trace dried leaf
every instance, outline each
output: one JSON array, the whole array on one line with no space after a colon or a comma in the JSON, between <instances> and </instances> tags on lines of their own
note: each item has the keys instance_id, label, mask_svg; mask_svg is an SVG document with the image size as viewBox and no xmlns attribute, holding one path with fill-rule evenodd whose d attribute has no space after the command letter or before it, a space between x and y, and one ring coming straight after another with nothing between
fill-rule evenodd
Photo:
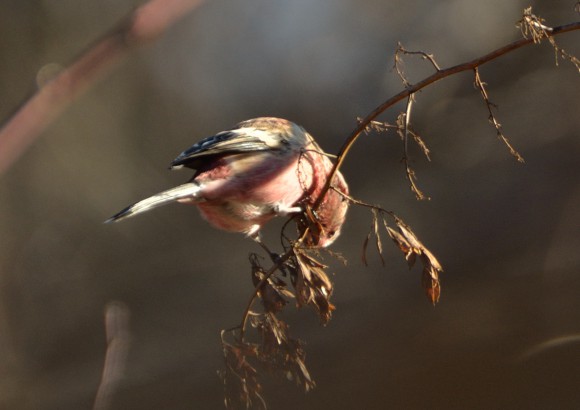
<instances>
[{"instance_id":1,"label":"dried leaf","mask_svg":"<svg viewBox=\"0 0 580 410\"><path fill-rule=\"evenodd\" d=\"M409 251L405 256L409 269L411 269L414 265L416 261L416 256L417 254L415 252Z\"/></svg>"},{"instance_id":2,"label":"dried leaf","mask_svg":"<svg viewBox=\"0 0 580 410\"><path fill-rule=\"evenodd\" d=\"M401 222L397 220L397 227L402 235L414 250L419 250L425 247L422 244L417 238L413 232Z\"/></svg>"},{"instance_id":3,"label":"dried leaf","mask_svg":"<svg viewBox=\"0 0 580 410\"><path fill-rule=\"evenodd\" d=\"M373 208L373 219L371 224L371 228L364 241L363 246L361 258L364 265L368 267L367 252L367 248L372 235L374 235L375 239L375 244L382 266L385 266L385 261L383 255L383 249L382 242L380 237L379 228L379 211Z\"/></svg>"},{"instance_id":4,"label":"dried leaf","mask_svg":"<svg viewBox=\"0 0 580 410\"><path fill-rule=\"evenodd\" d=\"M422 250L423 255L426 257L429 262L429 263L436 271L441 272L443 271L442 267L439 262L436 258L427 248L423 247Z\"/></svg>"},{"instance_id":5,"label":"dried leaf","mask_svg":"<svg viewBox=\"0 0 580 410\"><path fill-rule=\"evenodd\" d=\"M306 281L311 282L312 282L311 267L310 265L309 267L308 261L303 258L301 253L297 252L296 254L295 252L295 258L298 263L299 268L299 272L303 275Z\"/></svg>"},{"instance_id":6,"label":"dried leaf","mask_svg":"<svg viewBox=\"0 0 580 410\"><path fill-rule=\"evenodd\" d=\"M387 226L385 221L385 226L389 235L404 254L409 268L413 267L418 256L423 266L422 279L422 284L431 303L436 304L440 298L441 288L439 277L439 273L443 271L439 262L430 250L426 248L408 226L396 217L397 231Z\"/></svg>"},{"instance_id":7,"label":"dried leaf","mask_svg":"<svg viewBox=\"0 0 580 410\"><path fill-rule=\"evenodd\" d=\"M371 232L369 232L366 237L363 243L362 256L361 254L362 261L365 266L369 266L366 255L367 251L368 244L371 236Z\"/></svg>"},{"instance_id":8,"label":"dried leaf","mask_svg":"<svg viewBox=\"0 0 580 410\"><path fill-rule=\"evenodd\" d=\"M324 229L320 223L317 216L310 206L305 206L305 210L302 214L302 216L297 223L299 231L301 234L308 229L308 233L305 238L305 244L308 246L315 246L319 243L321 234L323 233Z\"/></svg>"},{"instance_id":9,"label":"dried leaf","mask_svg":"<svg viewBox=\"0 0 580 410\"><path fill-rule=\"evenodd\" d=\"M302 252L299 252L300 256L308 261L312 266L325 269L329 267L314 258L304 251L300 251ZM316 251L318 250L313 250Z\"/></svg>"},{"instance_id":10,"label":"dried leaf","mask_svg":"<svg viewBox=\"0 0 580 410\"><path fill-rule=\"evenodd\" d=\"M284 322L276 317L272 312L267 312L264 316L259 329L262 331L262 346L265 351L277 350L277 345L281 345L287 341L287 335L288 325Z\"/></svg>"},{"instance_id":11,"label":"dried leaf","mask_svg":"<svg viewBox=\"0 0 580 410\"><path fill-rule=\"evenodd\" d=\"M301 383L303 386L306 392L307 392L312 389L315 385L315 383L312 379L308 371L303 359L300 357L296 357L295 361L298 366L300 370L301 376L299 380L301 379Z\"/></svg>"},{"instance_id":12,"label":"dried leaf","mask_svg":"<svg viewBox=\"0 0 580 410\"><path fill-rule=\"evenodd\" d=\"M373 221L374 233L376 240L376 245L379 256L383 267L385 266L385 261L383 257L383 249L379 231L378 215L378 211L375 209L373 209Z\"/></svg>"},{"instance_id":13,"label":"dried leaf","mask_svg":"<svg viewBox=\"0 0 580 410\"><path fill-rule=\"evenodd\" d=\"M261 286L258 293L262 301L265 310L271 312L280 312L287 303L287 301L283 296L293 296L291 292L286 289L286 283L279 278L273 276L265 280L266 276L266 273L259 263L259 257L255 254L250 254L250 260L252 268L252 279L255 287Z\"/></svg>"},{"instance_id":14,"label":"dried leaf","mask_svg":"<svg viewBox=\"0 0 580 410\"><path fill-rule=\"evenodd\" d=\"M422 282L423 286L425 289L428 297L434 306L439 300L441 291L440 282L438 276L438 272L431 266L425 266L423 271Z\"/></svg>"},{"instance_id":15,"label":"dried leaf","mask_svg":"<svg viewBox=\"0 0 580 410\"><path fill-rule=\"evenodd\" d=\"M389 235L402 252L406 255L412 248L408 241L398 232L393 229L389 227L387 229Z\"/></svg>"},{"instance_id":16,"label":"dried leaf","mask_svg":"<svg viewBox=\"0 0 580 410\"><path fill-rule=\"evenodd\" d=\"M309 304L313 301L314 297L311 290L310 286L306 282L305 278L303 274L299 273L294 280L294 285L296 292L296 298L298 306L305 306Z\"/></svg>"},{"instance_id":17,"label":"dried leaf","mask_svg":"<svg viewBox=\"0 0 580 410\"><path fill-rule=\"evenodd\" d=\"M330 320L332 311L336 308L329 301L332 294L332 284L325 272L326 266L311 256L303 249L294 249L294 259L298 269L294 269L295 275L293 279L293 283L296 290L297 301L299 306L312 305L318 312L321 322L324 324Z\"/></svg>"}]
</instances>

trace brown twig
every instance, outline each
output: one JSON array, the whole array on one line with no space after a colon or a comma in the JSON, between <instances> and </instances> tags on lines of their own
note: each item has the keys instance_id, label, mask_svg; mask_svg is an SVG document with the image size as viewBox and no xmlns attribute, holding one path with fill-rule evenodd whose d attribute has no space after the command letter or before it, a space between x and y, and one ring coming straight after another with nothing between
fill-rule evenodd
<instances>
[{"instance_id":1,"label":"brown twig","mask_svg":"<svg viewBox=\"0 0 580 410\"><path fill-rule=\"evenodd\" d=\"M398 58L399 54L414 55L418 55L422 57L422 59L429 61L436 71L441 71L440 67L435 60L433 54L429 54L422 51L410 51L405 49L399 41L395 56L396 66L398 62L403 62L399 57ZM406 82L405 78L402 74L402 70L400 70L396 67L400 77Z\"/></svg>"},{"instance_id":2,"label":"brown twig","mask_svg":"<svg viewBox=\"0 0 580 410\"><path fill-rule=\"evenodd\" d=\"M403 60L401 55L419 55L424 60L429 61L436 71L441 71L440 67L435 60L433 55L426 53L422 51L412 51L406 50L399 41L397 48L395 52L394 61L394 68L401 81L406 88L411 87L412 83L408 80L403 70Z\"/></svg>"},{"instance_id":3,"label":"brown twig","mask_svg":"<svg viewBox=\"0 0 580 410\"><path fill-rule=\"evenodd\" d=\"M418 187L416 182L417 178L415 172L411 167L409 163L408 144L409 136L412 135L422 149L429 160L428 150L419 136L413 133L410 129L410 124L412 109L414 101L414 94L410 94L408 98L405 112L400 114L397 121L398 127L397 133L398 132L403 142L403 154L402 161L405 167L405 174L410 186L411 190L415 195L417 200L429 200L430 198L423 193Z\"/></svg>"},{"instance_id":4,"label":"brown twig","mask_svg":"<svg viewBox=\"0 0 580 410\"><path fill-rule=\"evenodd\" d=\"M450 76L461 72L468 71L494 60L506 54L515 50L534 43L534 38L523 38L496 49L485 55L464 63L440 70L415 84L411 85L392 97L382 103L359 122L357 126L351 133L343 144L340 150L333 168L330 173L325 186L314 205L314 209L318 208L330 186L334 176L342 165L348 153L365 129L381 114L390 107L420 90L434 83ZM580 29L580 22L576 22L565 25L554 27L546 34L548 38Z\"/></svg>"},{"instance_id":5,"label":"brown twig","mask_svg":"<svg viewBox=\"0 0 580 410\"><path fill-rule=\"evenodd\" d=\"M410 127L411 119L411 114L416 94L412 93L407 98L406 110L400 113L397 119L397 132L403 142L403 154L402 161L405 167L405 174L410 186L411 191L415 194L417 200L427 200L431 199L421 191L416 183L417 179L415 172L411 167L409 162L408 147L409 136L412 136L415 141L419 146L428 160L430 160L429 151L421 137L412 131ZM401 55L419 55L425 60L429 61L437 73L442 70L432 54L428 54L422 51L410 51L405 49L399 41L395 56L395 69L403 84L407 88L412 86L404 73L402 68L403 60Z\"/></svg>"},{"instance_id":6,"label":"brown twig","mask_svg":"<svg viewBox=\"0 0 580 410\"><path fill-rule=\"evenodd\" d=\"M497 107L490 100L487 91L485 87L486 83L483 82L480 77L478 67L474 67L474 85L478 88L485 103L488 111L489 115L488 119L491 125L495 128L498 138L502 140L509 150L510 154L515 157L518 162L523 163L525 162L523 157L519 153L511 144L506 136L504 135L502 125L498 122L492 108Z\"/></svg>"},{"instance_id":7,"label":"brown twig","mask_svg":"<svg viewBox=\"0 0 580 410\"><path fill-rule=\"evenodd\" d=\"M130 51L140 46L148 44L160 36L178 20L203 3L203 0L151 0L138 8L77 58L72 64L43 86L19 108L16 112L0 129L0 175L6 171L50 124L80 95L92 85Z\"/></svg>"}]
</instances>

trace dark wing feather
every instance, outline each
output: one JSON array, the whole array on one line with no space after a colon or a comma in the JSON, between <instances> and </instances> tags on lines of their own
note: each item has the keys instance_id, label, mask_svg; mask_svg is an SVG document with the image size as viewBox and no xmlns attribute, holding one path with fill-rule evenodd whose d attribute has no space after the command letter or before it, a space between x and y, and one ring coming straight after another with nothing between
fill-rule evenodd
<instances>
[{"instance_id":1,"label":"dark wing feather","mask_svg":"<svg viewBox=\"0 0 580 410\"><path fill-rule=\"evenodd\" d=\"M216 157L230 154L259 151L271 149L260 137L260 135L254 135L243 132L239 130L234 130L230 131L224 131L200 141L181 153L171 164L171 168L183 166L195 169L199 167L200 163L212 157Z\"/></svg>"}]
</instances>

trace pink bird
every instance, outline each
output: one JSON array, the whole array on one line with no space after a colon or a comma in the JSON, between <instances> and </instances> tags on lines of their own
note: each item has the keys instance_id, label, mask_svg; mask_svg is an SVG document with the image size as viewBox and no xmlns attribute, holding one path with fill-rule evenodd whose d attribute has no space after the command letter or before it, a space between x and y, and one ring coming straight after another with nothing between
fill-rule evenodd
<instances>
[{"instance_id":1,"label":"pink bird","mask_svg":"<svg viewBox=\"0 0 580 410\"><path fill-rule=\"evenodd\" d=\"M105 222L113 222L141 213L171 202L177 202L196 205L204 218L212 225L225 231L240 232L257 239L262 226L276 216L283 216L305 212L314 216L315 224L311 224L306 240L308 245L318 247L328 247L338 236L345 219L349 201L336 190L348 196L348 187L341 173L337 172L332 181L332 189L328 190L318 209L311 211L326 182L333 165L328 156L303 128L285 119L266 117L243 121L230 131L223 131L202 140L180 154L171 164L171 170L185 167L197 170L189 182L151 196L124 209Z\"/></svg>"}]
</instances>

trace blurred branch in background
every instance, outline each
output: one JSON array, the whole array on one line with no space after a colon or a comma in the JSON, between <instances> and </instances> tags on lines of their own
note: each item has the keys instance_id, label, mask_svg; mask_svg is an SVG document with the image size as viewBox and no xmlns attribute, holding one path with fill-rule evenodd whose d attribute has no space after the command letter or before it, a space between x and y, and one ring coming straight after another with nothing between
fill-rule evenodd
<instances>
[{"instance_id":1,"label":"blurred branch in background","mask_svg":"<svg viewBox=\"0 0 580 410\"><path fill-rule=\"evenodd\" d=\"M131 50L150 43L160 36L177 21L188 13L202 4L204 0L151 0L138 8L84 52L69 66L45 84L40 84L37 92L22 104L16 112L0 129L0 175L4 173L22 154L31 143L80 95L110 69Z\"/></svg>"},{"instance_id":2,"label":"blurred branch in background","mask_svg":"<svg viewBox=\"0 0 580 410\"><path fill-rule=\"evenodd\" d=\"M129 324L130 316L130 312L128 308L125 304L118 302L110 302L105 308L105 327L107 342L107 347L101 380L97 392L94 403L93 410L105 410L109 408L112 396L117 388L122 377L126 366L127 357L130 340Z\"/></svg>"}]
</instances>

